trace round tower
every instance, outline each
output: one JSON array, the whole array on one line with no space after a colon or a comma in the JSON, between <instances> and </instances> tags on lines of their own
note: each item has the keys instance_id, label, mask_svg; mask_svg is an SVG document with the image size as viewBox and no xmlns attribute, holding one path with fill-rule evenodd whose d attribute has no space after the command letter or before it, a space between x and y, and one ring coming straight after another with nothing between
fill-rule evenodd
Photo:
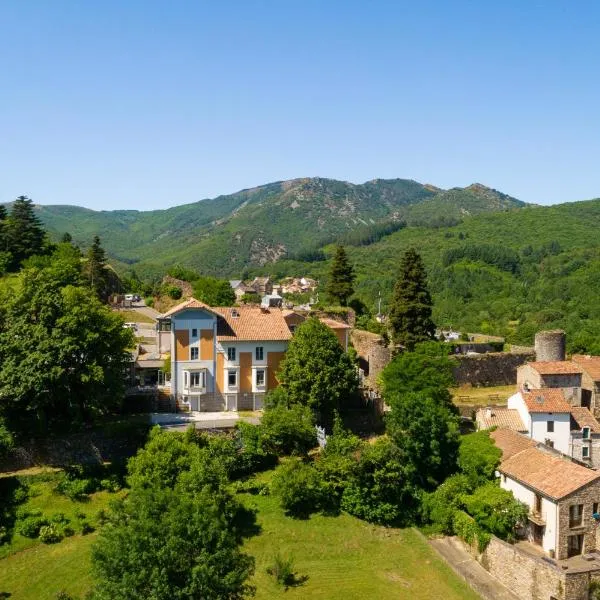
<instances>
[{"instance_id":1,"label":"round tower","mask_svg":"<svg viewBox=\"0 0 600 600\"><path fill-rule=\"evenodd\" d=\"M535 336L535 352L537 361L564 361L566 356L566 335L563 330L539 331Z\"/></svg>"}]
</instances>

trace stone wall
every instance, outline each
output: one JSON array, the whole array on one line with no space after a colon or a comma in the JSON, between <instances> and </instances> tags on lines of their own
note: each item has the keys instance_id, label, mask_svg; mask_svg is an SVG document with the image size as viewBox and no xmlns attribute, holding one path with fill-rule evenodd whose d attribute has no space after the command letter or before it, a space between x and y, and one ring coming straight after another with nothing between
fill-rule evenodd
<instances>
[{"instance_id":1,"label":"stone wall","mask_svg":"<svg viewBox=\"0 0 600 600\"><path fill-rule=\"evenodd\" d=\"M151 424L129 423L121 422L103 431L93 431L68 435L41 440L34 439L22 443L12 450L8 454L0 463L0 472L14 471L40 465L60 467L78 463L85 463L90 464L123 460L134 455L145 442Z\"/></svg>"},{"instance_id":2,"label":"stone wall","mask_svg":"<svg viewBox=\"0 0 600 600\"><path fill-rule=\"evenodd\" d=\"M358 355L360 360L360 366L365 372L365 378L366 384L370 387L377 388L377 378L379 374L392 359L392 348L384 346L384 342L382 337L376 334L362 330L354 329L350 333L350 340Z\"/></svg>"},{"instance_id":3,"label":"stone wall","mask_svg":"<svg viewBox=\"0 0 600 600\"><path fill-rule=\"evenodd\" d=\"M491 353L474 356L452 356L451 360L455 362L453 370L457 385L470 384L476 386L487 386L510 385L517 384L517 368L527 362L535 360L535 354L530 352L516 353Z\"/></svg>"},{"instance_id":4,"label":"stone wall","mask_svg":"<svg viewBox=\"0 0 600 600\"><path fill-rule=\"evenodd\" d=\"M465 546L488 571L522 600L588 600L588 591L590 582L600 578L600 570L579 571L575 570L571 572L562 569L552 561L536 557L523 551L517 547L493 537L483 554L472 551L471 547Z\"/></svg>"}]
</instances>

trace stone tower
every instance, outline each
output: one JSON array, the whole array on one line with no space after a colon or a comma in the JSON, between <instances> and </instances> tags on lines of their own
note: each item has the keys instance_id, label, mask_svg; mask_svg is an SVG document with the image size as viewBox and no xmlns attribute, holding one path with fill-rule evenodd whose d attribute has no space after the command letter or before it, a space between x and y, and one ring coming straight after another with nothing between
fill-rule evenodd
<instances>
[{"instance_id":1,"label":"stone tower","mask_svg":"<svg viewBox=\"0 0 600 600\"><path fill-rule=\"evenodd\" d=\"M537 361L561 361L565 360L566 352L566 335L564 331L560 330L552 330L550 331L540 331L535 336L535 352Z\"/></svg>"}]
</instances>

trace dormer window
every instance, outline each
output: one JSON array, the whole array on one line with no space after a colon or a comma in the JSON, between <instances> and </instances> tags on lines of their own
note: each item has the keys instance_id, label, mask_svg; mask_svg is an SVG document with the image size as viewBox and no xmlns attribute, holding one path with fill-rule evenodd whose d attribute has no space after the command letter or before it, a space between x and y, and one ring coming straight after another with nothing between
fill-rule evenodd
<instances>
[{"instance_id":1,"label":"dormer window","mask_svg":"<svg viewBox=\"0 0 600 600\"><path fill-rule=\"evenodd\" d=\"M582 438L585 439L589 439L590 437L591 430L590 427L586 427L588 426L582 428Z\"/></svg>"}]
</instances>

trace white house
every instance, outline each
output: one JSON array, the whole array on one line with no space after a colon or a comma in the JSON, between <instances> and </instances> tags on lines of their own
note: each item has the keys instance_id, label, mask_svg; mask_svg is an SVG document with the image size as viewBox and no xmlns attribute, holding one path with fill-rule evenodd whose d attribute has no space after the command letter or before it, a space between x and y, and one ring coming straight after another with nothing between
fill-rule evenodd
<instances>
[{"instance_id":1,"label":"white house","mask_svg":"<svg viewBox=\"0 0 600 600\"><path fill-rule=\"evenodd\" d=\"M596 471L577 464L518 433L507 429L498 429L489 434L502 451L502 460L498 468L501 487L512 492L515 497L530 507L526 534L529 541L540 547L552 558L563 559L580 554L595 551L597 547L596 535L598 510L600 499L600 473Z\"/></svg>"},{"instance_id":2,"label":"white house","mask_svg":"<svg viewBox=\"0 0 600 600\"><path fill-rule=\"evenodd\" d=\"M522 392L518 392L508 399L508 409L517 410L529 437L537 441L544 443L564 453L569 455L571 431L571 406L566 400L562 388L545 388Z\"/></svg>"}]
</instances>

